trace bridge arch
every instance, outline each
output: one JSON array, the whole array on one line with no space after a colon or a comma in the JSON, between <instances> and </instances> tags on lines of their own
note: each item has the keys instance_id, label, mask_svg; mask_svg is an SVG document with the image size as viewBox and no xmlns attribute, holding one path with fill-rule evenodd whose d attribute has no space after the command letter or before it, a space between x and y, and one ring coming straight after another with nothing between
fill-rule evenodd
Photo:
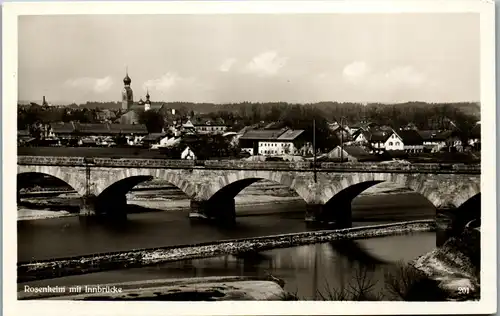
<instances>
[{"instance_id":1,"label":"bridge arch","mask_svg":"<svg viewBox=\"0 0 500 316\"><path fill-rule=\"evenodd\" d=\"M95 196L94 206L96 213L111 215L115 218L125 218L127 211L127 201L126 194L139 184L143 182L155 179L163 180L175 186L190 198L196 196L196 186L191 183L184 172L184 176L175 170L163 169L142 169L134 168L132 169L121 169L108 171L106 174L100 174L96 175L95 184L94 190Z\"/></svg>"},{"instance_id":2,"label":"bridge arch","mask_svg":"<svg viewBox=\"0 0 500 316\"><path fill-rule=\"evenodd\" d=\"M452 179L441 178L434 175L426 174L383 173L358 173L346 176L340 181L334 185L335 189L331 192L329 196L324 196L324 204L328 203L339 194L354 198L362 192L375 185L384 182L388 182L410 189L426 198L438 209L447 208L457 208L474 196L480 193L480 182L457 182Z\"/></svg>"},{"instance_id":3,"label":"bridge arch","mask_svg":"<svg viewBox=\"0 0 500 316\"><path fill-rule=\"evenodd\" d=\"M351 218L351 201L361 193L371 187L384 182L389 182L408 189L418 194L424 198L438 210L453 210L453 213L465 208L470 209L472 205L477 208L477 197L480 196L480 186L479 182L456 183L451 183L445 179L436 179L427 174L419 174L375 173L365 173L348 176L335 184L335 188L328 200L325 201L321 214L317 215L318 220L328 221L334 218L342 218L348 223ZM468 215L464 217L467 221L472 214L467 214Z\"/></svg>"},{"instance_id":4,"label":"bridge arch","mask_svg":"<svg viewBox=\"0 0 500 316\"><path fill-rule=\"evenodd\" d=\"M51 176L60 180L67 184L77 192L80 196L84 196L86 193L86 187L85 178L80 177L78 173L66 172L68 171L58 166L44 166L36 165L32 166L18 165L18 169L17 173L18 177L26 177L22 175L37 174L42 174Z\"/></svg>"},{"instance_id":5,"label":"bridge arch","mask_svg":"<svg viewBox=\"0 0 500 316\"><path fill-rule=\"evenodd\" d=\"M216 180L211 182L209 186L204 188L209 192L205 192L201 195L208 197L205 199L209 201L218 200L225 198L233 198L244 189L254 183L261 180L266 180L277 183L290 188L298 194L306 202L311 199L311 191L304 185L297 182L295 176L292 174L279 171L251 170L243 170L245 171L232 172L222 176L219 176Z\"/></svg>"},{"instance_id":6,"label":"bridge arch","mask_svg":"<svg viewBox=\"0 0 500 316\"><path fill-rule=\"evenodd\" d=\"M148 169L130 168L128 169L119 169L108 172L105 177L104 175L100 175L94 182L96 184L94 191L96 196L111 191L124 194L128 192L139 183L155 178L167 181L178 188L189 197L192 198L196 195L197 187L186 177L185 173L170 169Z\"/></svg>"}]
</instances>

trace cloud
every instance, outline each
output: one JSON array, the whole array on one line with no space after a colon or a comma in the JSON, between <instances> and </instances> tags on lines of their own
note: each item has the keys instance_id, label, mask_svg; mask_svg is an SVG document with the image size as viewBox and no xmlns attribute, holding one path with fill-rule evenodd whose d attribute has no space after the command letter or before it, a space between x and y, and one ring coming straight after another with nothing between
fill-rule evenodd
<instances>
[{"instance_id":1,"label":"cloud","mask_svg":"<svg viewBox=\"0 0 500 316\"><path fill-rule=\"evenodd\" d=\"M143 91L144 90L148 89L152 95L152 99L162 100L176 101L199 102L204 101L203 97L210 93L212 87L208 84L194 77L184 77L174 72L169 72L156 79L147 80L142 86Z\"/></svg>"},{"instance_id":2,"label":"cloud","mask_svg":"<svg viewBox=\"0 0 500 316\"><path fill-rule=\"evenodd\" d=\"M411 66L398 66L384 70L374 71L364 62L357 61L345 66L343 70L342 75L345 81L351 84L361 86L365 88L374 89L390 90L397 88L415 88L427 84L435 85L435 83L429 81L426 75Z\"/></svg>"},{"instance_id":3,"label":"cloud","mask_svg":"<svg viewBox=\"0 0 500 316\"><path fill-rule=\"evenodd\" d=\"M156 79L151 79L147 81L143 84L143 89L166 90L168 90L176 86L176 85L188 83L188 82L194 80L191 78L185 78L181 77L176 73L169 72Z\"/></svg>"},{"instance_id":4,"label":"cloud","mask_svg":"<svg viewBox=\"0 0 500 316\"><path fill-rule=\"evenodd\" d=\"M411 86L418 86L426 82L426 76L422 73L418 72L417 70L410 66L406 66L404 67L397 67L392 69L385 73L385 77L388 81L392 81L394 83L398 83Z\"/></svg>"},{"instance_id":5,"label":"cloud","mask_svg":"<svg viewBox=\"0 0 500 316\"><path fill-rule=\"evenodd\" d=\"M91 91L98 93L103 93L110 90L114 84L113 79L109 76L102 78L95 78L85 77L73 79L68 79L65 83L65 85L70 87L75 88L82 90Z\"/></svg>"},{"instance_id":6,"label":"cloud","mask_svg":"<svg viewBox=\"0 0 500 316\"><path fill-rule=\"evenodd\" d=\"M361 81L369 74L370 70L368 66L365 62L359 62L357 61L352 63L345 66L343 70L343 76L346 80L347 81L353 83L357 83Z\"/></svg>"},{"instance_id":7,"label":"cloud","mask_svg":"<svg viewBox=\"0 0 500 316\"><path fill-rule=\"evenodd\" d=\"M284 67L287 61L287 57L279 57L277 52L273 51L269 51L260 54L256 56L245 66L244 71L246 72L255 74L259 76L272 76L277 74L280 69Z\"/></svg>"},{"instance_id":8,"label":"cloud","mask_svg":"<svg viewBox=\"0 0 500 316\"><path fill-rule=\"evenodd\" d=\"M222 63L219 68L219 71L224 72L228 72L236 62L237 60L234 58L229 58Z\"/></svg>"}]
</instances>

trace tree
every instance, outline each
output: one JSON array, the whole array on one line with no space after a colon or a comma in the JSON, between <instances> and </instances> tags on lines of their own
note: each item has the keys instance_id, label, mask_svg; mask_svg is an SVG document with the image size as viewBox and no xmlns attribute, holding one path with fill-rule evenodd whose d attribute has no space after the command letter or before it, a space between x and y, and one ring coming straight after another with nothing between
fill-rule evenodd
<instances>
[{"instance_id":1,"label":"tree","mask_svg":"<svg viewBox=\"0 0 500 316\"><path fill-rule=\"evenodd\" d=\"M139 123L146 125L147 129L149 133L157 133L162 132L162 130L164 126L164 118L162 114L161 113L154 111L150 110L148 111L143 111L139 112Z\"/></svg>"}]
</instances>

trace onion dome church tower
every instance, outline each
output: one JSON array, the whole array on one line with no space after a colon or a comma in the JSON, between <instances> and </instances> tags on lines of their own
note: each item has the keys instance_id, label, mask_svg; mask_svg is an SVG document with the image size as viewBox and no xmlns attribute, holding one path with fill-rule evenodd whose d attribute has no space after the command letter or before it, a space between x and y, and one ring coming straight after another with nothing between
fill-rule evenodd
<instances>
[{"instance_id":1,"label":"onion dome church tower","mask_svg":"<svg viewBox=\"0 0 500 316\"><path fill-rule=\"evenodd\" d=\"M124 88L122 91L122 110L127 111L130 109L133 104L133 92L130 86L131 82L131 80L129 76L128 75L128 69L127 69L125 78L123 80L124 84Z\"/></svg>"},{"instance_id":2,"label":"onion dome church tower","mask_svg":"<svg viewBox=\"0 0 500 316\"><path fill-rule=\"evenodd\" d=\"M146 111L150 110L151 106L150 95L149 96L149 92L147 89L146 100L144 103L144 110Z\"/></svg>"}]
</instances>

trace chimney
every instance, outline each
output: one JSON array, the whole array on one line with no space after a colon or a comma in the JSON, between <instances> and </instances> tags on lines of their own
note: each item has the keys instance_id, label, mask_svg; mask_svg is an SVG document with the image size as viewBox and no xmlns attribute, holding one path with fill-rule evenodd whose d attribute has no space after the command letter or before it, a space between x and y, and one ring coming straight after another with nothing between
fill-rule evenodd
<instances>
[{"instance_id":1,"label":"chimney","mask_svg":"<svg viewBox=\"0 0 500 316\"><path fill-rule=\"evenodd\" d=\"M45 105L46 104L46 100L45 96L43 96L43 100L42 105Z\"/></svg>"}]
</instances>

